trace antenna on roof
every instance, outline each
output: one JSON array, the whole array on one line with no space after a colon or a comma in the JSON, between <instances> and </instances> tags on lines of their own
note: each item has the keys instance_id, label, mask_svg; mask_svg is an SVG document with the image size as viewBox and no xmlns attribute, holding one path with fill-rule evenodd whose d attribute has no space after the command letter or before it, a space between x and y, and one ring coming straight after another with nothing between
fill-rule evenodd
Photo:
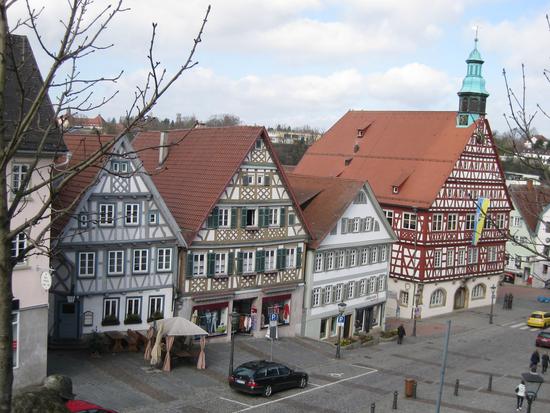
<instances>
[{"instance_id":1,"label":"antenna on roof","mask_svg":"<svg viewBox=\"0 0 550 413\"><path fill-rule=\"evenodd\" d=\"M475 38L474 40L475 44L475 48L477 48L478 37L479 25L476 25L471 28L475 30Z\"/></svg>"}]
</instances>

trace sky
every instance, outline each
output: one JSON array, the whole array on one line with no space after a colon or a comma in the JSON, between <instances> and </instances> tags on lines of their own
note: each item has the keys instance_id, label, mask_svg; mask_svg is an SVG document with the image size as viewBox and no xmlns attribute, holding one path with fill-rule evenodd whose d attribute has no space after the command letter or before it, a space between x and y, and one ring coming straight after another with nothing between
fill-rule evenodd
<instances>
[{"instance_id":1,"label":"sky","mask_svg":"<svg viewBox=\"0 0 550 413\"><path fill-rule=\"evenodd\" d=\"M124 71L118 82L97 86L91 99L96 102L118 90L116 97L100 108L84 114L90 117L100 114L107 119L124 115L138 86L143 84L149 70L147 57L153 22L158 24L154 56L170 76L186 61L209 3L213 7L194 58L198 64L182 75L153 109L154 117L175 119L177 113L206 121L211 115L228 113L238 116L244 124L271 126L282 124L294 127L308 126L324 131L349 110L458 110L458 89L467 70L465 60L474 46L475 30L478 26L478 48L484 60L483 73L489 93L487 112L493 130L504 132L509 129L503 115L510 112L502 72L505 68L512 88L521 95L522 64L525 64L527 112L536 114L532 125L542 134L550 137L550 121L537 107L537 103L550 114L550 84L544 76L544 70L550 67L550 32L545 14L550 12L550 1L533 0L213 0L125 0L124 5L130 9L116 16L99 37L99 45L114 45L78 60L78 70L83 78L109 77ZM45 7L38 21L43 43L50 51L57 48L68 13L67 0L28 0L33 9ZM52 62L28 27L19 27L15 33L28 35L44 76ZM8 9L8 20L11 28L26 14L26 4L20 0ZM86 17L90 20L93 13L113 1L96 0ZM57 91L49 92L54 102ZM62 71L56 80L63 80Z\"/></svg>"}]
</instances>

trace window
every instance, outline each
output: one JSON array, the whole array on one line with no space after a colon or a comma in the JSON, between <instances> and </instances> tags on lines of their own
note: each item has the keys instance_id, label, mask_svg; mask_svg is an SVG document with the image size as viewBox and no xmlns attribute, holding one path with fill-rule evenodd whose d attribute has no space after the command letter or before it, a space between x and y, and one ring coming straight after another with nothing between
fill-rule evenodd
<instances>
[{"instance_id":1,"label":"window","mask_svg":"<svg viewBox=\"0 0 550 413\"><path fill-rule=\"evenodd\" d=\"M88 215L85 213L80 213L78 217L78 224L79 228L87 228L88 226Z\"/></svg>"},{"instance_id":2,"label":"window","mask_svg":"<svg viewBox=\"0 0 550 413\"><path fill-rule=\"evenodd\" d=\"M355 283L354 281L350 281L347 285L347 298L349 299L353 299L355 294Z\"/></svg>"},{"instance_id":3,"label":"window","mask_svg":"<svg viewBox=\"0 0 550 413\"><path fill-rule=\"evenodd\" d=\"M370 263L372 264L377 262L378 250L376 247L372 247L370 250Z\"/></svg>"},{"instance_id":4,"label":"window","mask_svg":"<svg viewBox=\"0 0 550 413\"><path fill-rule=\"evenodd\" d=\"M152 210L148 212L148 221L149 225L157 225L159 222L159 215L158 211Z\"/></svg>"},{"instance_id":5,"label":"window","mask_svg":"<svg viewBox=\"0 0 550 413\"><path fill-rule=\"evenodd\" d=\"M484 284L477 284L472 290L472 299L480 299L485 297L486 292L486 288Z\"/></svg>"},{"instance_id":6,"label":"window","mask_svg":"<svg viewBox=\"0 0 550 413\"><path fill-rule=\"evenodd\" d=\"M129 169L129 163L124 161L112 161L111 164L111 171L115 173L128 173Z\"/></svg>"},{"instance_id":7,"label":"window","mask_svg":"<svg viewBox=\"0 0 550 413\"><path fill-rule=\"evenodd\" d=\"M475 214L471 213L466 215L465 228L467 230L474 230L475 220Z\"/></svg>"},{"instance_id":8,"label":"window","mask_svg":"<svg viewBox=\"0 0 550 413\"><path fill-rule=\"evenodd\" d=\"M432 230L435 231L442 231L443 229L443 214L435 214L433 215Z\"/></svg>"},{"instance_id":9,"label":"window","mask_svg":"<svg viewBox=\"0 0 550 413\"><path fill-rule=\"evenodd\" d=\"M147 249L137 249L133 251L133 265L132 269L133 273L147 273L148 269L149 257L148 258L149 250Z\"/></svg>"},{"instance_id":10,"label":"window","mask_svg":"<svg viewBox=\"0 0 550 413\"><path fill-rule=\"evenodd\" d=\"M468 264L474 264L478 262L478 250L476 247L472 247L468 249Z\"/></svg>"},{"instance_id":11,"label":"window","mask_svg":"<svg viewBox=\"0 0 550 413\"><path fill-rule=\"evenodd\" d=\"M332 302L332 286L329 285L325 287L324 292L324 297L323 302L324 304L328 304Z\"/></svg>"},{"instance_id":12,"label":"window","mask_svg":"<svg viewBox=\"0 0 550 413\"><path fill-rule=\"evenodd\" d=\"M216 275L222 275L227 273L227 253L216 253L215 255L215 259L214 272Z\"/></svg>"},{"instance_id":13,"label":"window","mask_svg":"<svg viewBox=\"0 0 550 413\"><path fill-rule=\"evenodd\" d=\"M157 271L171 271L172 255L172 249L170 248L158 248L157 251Z\"/></svg>"},{"instance_id":14,"label":"window","mask_svg":"<svg viewBox=\"0 0 550 413\"><path fill-rule=\"evenodd\" d=\"M345 266L345 250L339 250L337 253L337 268L344 268Z\"/></svg>"},{"instance_id":15,"label":"window","mask_svg":"<svg viewBox=\"0 0 550 413\"><path fill-rule=\"evenodd\" d=\"M247 227L253 227L257 226L257 210L255 209L246 209L246 220L245 222Z\"/></svg>"},{"instance_id":16,"label":"window","mask_svg":"<svg viewBox=\"0 0 550 413\"><path fill-rule=\"evenodd\" d=\"M496 226L498 229L502 229L505 228L505 214L500 213L497 215Z\"/></svg>"},{"instance_id":17,"label":"window","mask_svg":"<svg viewBox=\"0 0 550 413\"><path fill-rule=\"evenodd\" d=\"M321 288L314 288L312 292L312 307L316 307L320 305L320 300Z\"/></svg>"},{"instance_id":18,"label":"window","mask_svg":"<svg viewBox=\"0 0 550 413\"><path fill-rule=\"evenodd\" d=\"M408 306L409 300L409 295L408 291L400 291L399 299L400 305L404 306Z\"/></svg>"},{"instance_id":19,"label":"window","mask_svg":"<svg viewBox=\"0 0 550 413\"><path fill-rule=\"evenodd\" d=\"M245 251L242 253L243 261L243 273L250 273L254 272L254 252L252 251Z\"/></svg>"},{"instance_id":20,"label":"window","mask_svg":"<svg viewBox=\"0 0 550 413\"><path fill-rule=\"evenodd\" d=\"M153 296L149 297L149 306L148 319L154 318L155 319L159 319L164 317L164 297L162 296Z\"/></svg>"},{"instance_id":21,"label":"window","mask_svg":"<svg viewBox=\"0 0 550 413\"><path fill-rule=\"evenodd\" d=\"M321 253L317 253L315 256L315 272L319 272L323 270L323 254Z\"/></svg>"},{"instance_id":22,"label":"window","mask_svg":"<svg viewBox=\"0 0 550 413\"><path fill-rule=\"evenodd\" d=\"M434 267L436 268L440 268L442 265L442 251L440 250L434 250Z\"/></svg>"},{"instance_id":23,"label":"window","mask_svg":"<svg viewBox=\"0 0 550 413\"><path fill-rule=\"evenodd\" d=\"M99 204L99 226L114 226L115 220L115 204Z\"/></svg>"},{"instance_id":24,"label":"window","mask_svg":"<svg viewBox=\"0 0 550 413\"><path fill-rule=\"evenodd\" d=\"M228 208L220 208L218 211L218 226L221 228L229 228L230 226L230 209Z\"/></svg>"},{"instance_id":25,"label":"window","mask_svg":"<svg viewBox=\"0 0 550 413\"><path fill-rule=\"evenodd\" d=\"M497 261L497 247L495 246L489 246L487 249L487 258L488 262L493 262Z\"/></svg>"},{"instance_id":26,"label":"window","mask_svg":"<svg viewBox=\"0 0 550 413\"><path fill-rule=\"evenodd\" d=\"M450 214L448 215L447 226L447 230L452 231L458 230L457 229L457 223L458 219L457 218L457 214Z\"/></svg>"},{"instance_id":27,"label":"window","mask_svg":"<svg viewBox=\"0 0 550 413\"><path fill-rule=\"evenodd\" d=\"M333 253L332 251L325 254L325 269L328 270L333 270L334 268L334 251Z\"/></svg>"},{"instance_id":28,"label":"window","mask_svg":"<svg viewBox=\"0 0 550 413\"><path fill-rule=\"evenodd\" d=\"M458 252L457 265L462 266L466 264L466 252L465 248L459 248Z\"/></svg>"},{"instance_id":29,"label":"window","mask_svg":"<svg viewBox=\"0 0 550 413\"><path fill-rule=\"evenodd\" d=\"M206 254L204 253L195 253L197 254L193 254L193 275L196 276L202 276L206 275Z\"/></svg>"},{"instance_id":30,"label":"window","mask_svg":"<svg viewBox=\"0 0 550 413\"><path fill-rule=\"evenodd\" d=\"M259 150L262 149L262 141L261 139L257 139L255 143L255 149Z\"/></svg>"},{"instance_id":31,"label":"window","mask_svg":"<svg viewBox=\"0 0 550 413\"><path fill-rule=\"evenodd\" d=\"M78 277L91 277L95 276L95 252L80 252L78 255Z\"/></svg>"},{"instance_id":32,"label":"window","mask_svg":"<svg viewBox=\"0 0 550 413\"><path fill-rule=\"evenodd\" d=\"M359 288L359 294L362 296L366 294L367 292L367 279L363 279L360 281Z\"/></svg>"},{"instance_id":33,"label":"window","mask_svg":"<svg viewBox=\"0 0 550 413\"><path fill-rule=\"evenodd\" d=\"M352 228L353 232L360 232L360 227L361 219L357 217L355 218L353 218L353 226Z\"/></svg>"},{"instance_id":34,"label":"window","mask_svg":"<svg viewBox=\"0 0 550 413\"><path fill-rule=\"evenodd\" d=\"M263 186L265 181L264 180L264 175L262 174L258 174L256 177L256 184L262 186Z\"/></svg>"},{"instance_id":35,"label":"window","mask_svg":"<svg viewBox=\"0 0 550 413\"><path fill-rule=\"evenodd\" d=\"M430 307L434 307L441 306L445 305L445 294L443 290L441 289L437 289L431 294L430 301Z\"/></svg>"},{"instance_id":36,"label":"window","mask_svg":"<svg viewBox=\"0 0 550 413\"><path fill-rule=\"evenodd\" d=\"M117 298L105 298L104 300L103 315L103 319L112 318L116 320L118 320L118 309L119 299Z\"/></svg>"},{"instance_id":37,"label":"window","mask_svg":"<svg viewBox=\"0 0 550 413\"><path fill-rule=\"evenodd\" d=\"M128 297L126 300L126 308L125 319L128 319L133 316L133 317L137 317L141 318L141 298L139 297Z\"/></svg>"},{"instance_id":38,"label":"window","mask_svg":"<svg viewBox=\"0 0 550 413\"><path fill-rule=\"evenodd\" d=\"M123 274L124 270L124 251L120 250L121 251L108 251L108 275L119 275Z\"/></svg>"},{"instance_id":39,"label":"window","mask_svg":"<svg viewBox=\"0 0 550 413\"><path fill-rule=\"evenodd\" d=\"M522 218L519 216L512 216L511 219L511 225L514 227L521 227L522 223Z\"/></svg>"},{"instance_id":40,"label":"window","mask_svg":"<svg viewBox=\"0 0 550 413\"><path fill-rule=\"evenodd\" d=\"M448 248L447 251L446 263L447 267L455 266L454 265L454 249L452 248Z\"/></svg>"},{"instance_id":41,"label":"window","mask_svg":"<svg viewBox=\"0 0 550 413\"><path fill-rule=\"evenodd\" d=\"M24 232L20 232L12 239L11 252L11 259L16 260L17 264L21 264L25 263L25 257L19 257L19 255L23 253L27 246L27 236Z\"/></svg>"},{"instance_id":42,"label":"window","mask_svg":"<svg viewBox=\"0 0 550 413\"><path fill-rule=\"evenodd\" d=\"M518 255L516 255L515 258L515 266L517 269L521 269L522 261L522 257Z\"/></svg>"},{"instance_id":43,"label":"window","mask_svg":"<svg viewBox=\"0 0 550 413\"><path fill-rule=\"evenodd\" d=\"M385 289L386 280L386 276L384 275L378 277L378 290L379 292L383 292Z\"/></svg>"},{"instance_id":44,"label":"window","mask_svg":"<svg viewBox=\"0 0 550 413\"><path fill-rule=\"evenodd\" d=\"M288 248L286 251L286 268L295 268L296 266L296 260L297 254L296 256L297 251L296 248Z\"/></svg>"},{"instance_id":45,"label":"window","mask_svg":"<svg viewBox=\"0 0 550 413\"><path fill-rule=\"evenodd\" d=\"M19 313L15 312L16 313L12 313L12 334L13 364L13 368L17 368L19 364L19 347L20 343L19 336Z\"/></svg>"},{"instance_id":46,"label":"window","mask_svg":"<svg viewBox=\"0 0 550 413\"><path fill-rule=\"evenodd\" d=\"M254 176L252 175L243 175L242 181L243 179L243 185L247 186L249 185L253 185L254 183Z\"/></svg>"},{"instance_id":47,"label":"window","mask_svg":"<svg viewBox=\"0 0 550 413\"><path fill-rule=\"evenodd\" d=\"M350 251L349 258L349 266L352 267L356 266L357 264L357 250L353 249Z\"/></svg>"},{"instance_id":48,"label":"window","mask_svg":"<svg viewBox=\"0 0 550 413\"><path fill-rule=\"evenodd\" d=\"M330 319L329 319L326 318L321 320L320 333L320 339L323 339L327 337L327 321L328 323Z\"/></svg>"},{"instance_id":49,"label":"window","mask_svg":"<svg viewBox=\"0 0 550 413\"><path fill-rule=\"evenodd\" d=\"M288 215L288 225L291 226L295 225L296 223L296 216L294 212L289 212ZM336 233L336 227L334 227L333 230L331 230L330 234L333 235L337 234Z\"/></svg>"},{"instance_id":50,"label":"window","mask_svg":"<svg viewBox=\"0 0 550 413\"><path fill-rule=\"evenodd\" d=\"M384 245L379 247L380 253L380 262L385 262L387 259L387 246Z\"/></svg>"},{"instance_id":51,"label":"window","mask_svg":"<svg viewBox=\"0 0 550 413\"><path fill-rule=\"evenodd\" d=\"M403 212L403 229L407 229L414 230L416 229L416 225L417 215L414 213L409 213L405 212L404 214Z\"/></svg>"},{"instance_id":52,"label":"window","mask_svg":"<svg viewBox=\"0 0 550 413\"><path fill-rule=\"evenodd\" d=\"M368 294L371 294L376 292L376 277L373 276L368 279Z\"/></svg>"},{"instance_id":53,"label":"window","mask_svg":"<svg viewBox=\"0 0 550 413\"><path fill-rule=\"evenodd\" d=\"M367 202L367 197L365 193L366 192L360 191L355 198L354 201L355 204L366 204Z\"/></svg>"},{"instance_id":54,"label":"window","mask_svg":"<svg viewBox=\"0 0 550 413\"><path fill-rule=\"evenodd\" d=\"M335 288L334 301L338 303L342 301L343 295L343 284L337 284Z\"/></svg>"},{"instance_id":55,"label":"window","mask_svg":"<svg viewBox=\"0 0 550 413\"><path fill-rule=\"evenodd\" d=\"M361 265L365 265L368 264L369 250L368 248L362 248L361 253Z\"/></svg>"},{"instance_id":56,"label":"window","mask_svg":"<svg viewBox=\"0 0 550 413\"><path fill-rule=\"evenodd\" d=\"M275 249L268 249L270 250L265 250L265 271L271 271L276 270L276 255L277 250Z\"/></svg>"},{"instance_id":57,"label":"window","mask_svg":"<svg viewBox=\"0 0 550 413\"><path fill-rule=\"evenodd\" d=\"M546 275L547 273L548 275L548 265L544 264L543 266L542 273Z\"/></svg>"},{"instance_id":58,"label":"window","mask_svg":"<svg viewBox=\"0 0 550 413\"><path fill-rule=\"evenodd\" d=\"M279 222L280 210L279 208L269 208L268 211L268 226L279 226Z\"/></svg>"},{"instance_id":59,"label":"window","mask_svg":"<svg viewBox=\"0 0 550 413\"><path fill-rule=\"evenodd\" d=\"M22 189L23 182L26 178L29 171L29 165L25 164L14 164L12 168L12 192L15 193Z\"/></svg>"},{"instance_id":60,"label":"window","mask_svg":"<svg viewBox=\"0 0 550 413\"><path fill-rule=\"evenodd\" d=\"M387 220L391 227L393 224L393 220L394 214L392 210L384 210L384 213Z\"/></svg>"}]
</instances>

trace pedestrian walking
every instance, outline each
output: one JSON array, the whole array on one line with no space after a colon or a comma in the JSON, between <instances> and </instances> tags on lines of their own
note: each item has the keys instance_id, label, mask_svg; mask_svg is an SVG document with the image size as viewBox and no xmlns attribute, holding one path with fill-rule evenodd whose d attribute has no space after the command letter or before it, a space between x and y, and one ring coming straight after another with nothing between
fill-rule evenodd
<instances>
[{"instance_id":1,"label":"pedestrian walking","mask_svg":"<svg viewBox=\"0 0 550 413\"><path fill-rule=\"evenodd\" d=\"M517 398L516 411L518 411L522 410L523 402L525 397L526 389L525 383L522 379L521 382L515 389L516 396Z\"/></svg>"},{"instance_id":2,"label":"pedestrian walking","mask_svg":"<svg viewBox=\"0 0 550 413\"><path fill-rule=\"evenodd\" d=\"M398 344L402 344L404 336L406 335L405 329L403 325L404 324L400 324L398 328L397 329L398 340Z\"/></svg>"},{"instance_id":3,"label":"pedestrian walking","mask_svg":"<svg viewBox=\"0 0 550 413\"><path fill-rule=\"evenodd\" d=\"M549 362L550 362L550 358L547 351L542 355L541 359L542 373L545 374L548 368Z\"/></svg>"},{"instance_id":4,"label":"pedestrian walking","mask_svg":"<svg viewBox=\"0 0 550 413\"><path fill-rule=\"evenodd\" d=\"M530 360L530 369L532 372L536 372L538 365L538 364L540 361L540 356L538 350L535 350L532 354Z\"/></svg>"}]
</instances>

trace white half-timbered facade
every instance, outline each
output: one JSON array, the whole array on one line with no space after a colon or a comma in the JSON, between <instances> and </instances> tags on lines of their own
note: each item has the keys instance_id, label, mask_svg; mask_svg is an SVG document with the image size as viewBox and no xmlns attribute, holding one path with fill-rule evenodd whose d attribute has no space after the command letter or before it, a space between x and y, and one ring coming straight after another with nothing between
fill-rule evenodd
<instances>
[{"instance_id":1,"label":"white half-timbered facade","mask_svg":"<svg viewBox=\"0 0 550 413\"><path fill-rule=\"evenodd\" d=\"M146 330L148 321L173 315L174 301L174 291L178 269L178 249L185 245L172 217L151 179L142 169L140 160L128 140L124 138L114 146L113 153L96 174L83 186L90 185L77 203L57 242L57 257L55 269L54 298L55 323L54 328L56 338L73 338L96 331L100 332L116 330L125 331L129 328L137 330ZM85 146L81 141L83 136L66 136L67 147L78 153Z\"/></svg>"}]
</instances>

